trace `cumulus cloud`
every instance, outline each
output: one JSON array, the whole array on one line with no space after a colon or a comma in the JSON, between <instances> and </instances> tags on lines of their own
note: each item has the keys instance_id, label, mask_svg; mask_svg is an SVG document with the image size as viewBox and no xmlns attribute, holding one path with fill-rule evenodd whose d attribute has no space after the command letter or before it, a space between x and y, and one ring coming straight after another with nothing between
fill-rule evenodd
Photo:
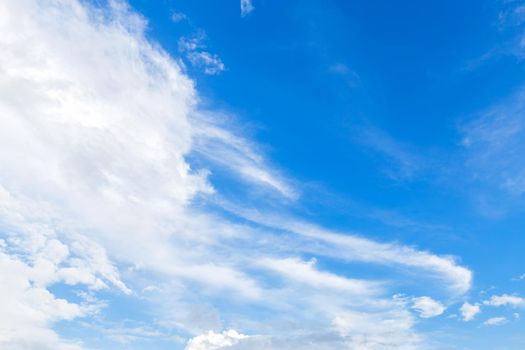
<instances>
[{"instance_id":1,"label":"cumulus cloud","mask_svg":"<svg viewBox=\"0 0 525 350\"><path fill-rule=\"evenodd\" d=\"M412 298L412 308L418 312L422 318L430 318L442 315L446 308L442 304L431 298L426 296L421 296L423 297L418 297Z\"/></svg>"},{"instance_id":2,"label":"cumulus cloud","mask_svg":"<svg viewBox=\"0 0 525 350\"><path fill-rule=\"evenodd\" d=\"M0 131L0 166L3 170L0 185L0 225L5 241L6 262L11 266L28 266L27 292L10 292L4 289L3 297L6 304L17 304L13 298L29 293L29 302L47 307L34 327L29 319L16 324L11 314L6 312L1 334L12 348L28 341L22 334L24 324L35 340L41 335L47 339L55 334L48 328L52 322L81 316L77 305L54 297L47 288L53 284L80 285L96 290L113 286L128 294L132 292L122 281L116 265L108 257L108 251L124 263L164 267L166 262L161 256L172 255L163 247L170 231L175 231L172 221L163 223L167 217L184 217L184 208L197 193L212 193L205 172L193 171L184 158L191 149L193 131L188 116L194 108L196 97L192 82L181 71L179 65L164 52L148 42L143 36L145 24L142 18L130 12L123 2L112 2L109 9L93 8L76 1L27 1L1 3L0 28L6 34L1 37L0 79L2 127ZM201 273L224 277L235 285L242 276L223 267L195 267ZM20 284L10 280L15 275L5 274L4 288ZM161 260L144 259L147 250ZM126 237L127 248L122 247L122 237ZM32 314L19 310L20 315ZM64 311L64 317L55 314Z\"/></svg>"},{"instance_id":3,"label":"cumulus cloud","mask_svg":"<svg viewBox=\"0 0 525 350\"><path fill-rule=\"evenodd\" d=\"M462 318L465 321L470 321L474 319L477 314L481 312L481 307L477 304L471 304L467 302L466 302L461 306L460 310Z\"/></svg>"},{"instance_id":4,"label":"cumulus cloud","mask_svg":"<svg viewBox=\"0 0 525 350\"><path fill-rule=\"evenodd\" d=\"M47 284L41 282L35 285L35 275L39 275L42 271L42 267L29 265L20 259L6 252L4 247L0 252L0 295L2 299L2 311L0 315L0 347L16 350L21 349L80 349L77 344L60 341L59 337L50 327L54 322L68 320L83 316L89 311L82 306L57 297L47 290Z\"/></svg>"}]
</instances>

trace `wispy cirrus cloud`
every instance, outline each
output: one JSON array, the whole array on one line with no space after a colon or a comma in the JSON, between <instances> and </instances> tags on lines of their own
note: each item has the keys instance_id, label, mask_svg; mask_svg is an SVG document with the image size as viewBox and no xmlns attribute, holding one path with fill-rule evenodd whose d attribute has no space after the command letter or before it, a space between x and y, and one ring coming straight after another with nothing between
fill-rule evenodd
<instances>
[{"instance_id":1,"label":"wispy cirrus cloud","mask_svg":"<svg viewBox=\"0 0 525 350\"><path fill-rule=\"evenodd\" d=\"M361 129L355 138L357 143L362 145L379 155L383 158L383 165L382 169L385 174L392 179L401 181L412 180L422 173L428 165L426 159L413 150L408 146L396 140L385 132L376 128L366 127Z\"/></svg>"},{"instance_id":2,"label":"wispy cirrus cloud","mask_svg":"<svg viewBox=\"0 0 525 350\"><path fill-rule=\"evenodd\" d=\"M488 214L492 213L498 216L503 214L509 210L520 208L519 200L525 192L525 158L522 151L525 147L524 139L525 133L525 92L521 90L512 96L483 112L462 127L462 145L464 149L464 157L469 182L477 186L477 196L480 208Z\"/></svg>"},{"instance_id":3,"label":"wispy cirrus cloud","mask_svg":"<svg viewBox=\"0 0 525 350\"><path fill-rule=\"evenodd\" d=\"M208 52L205 43L204 45L205 35L201 30L200 32L192 36L180 38L178 43L179 51L183 53L191 64L196 67L203 70L204 73L210 75L217 75L224 71L226 67L218 55Z\"/></svg>"}]
</instances>

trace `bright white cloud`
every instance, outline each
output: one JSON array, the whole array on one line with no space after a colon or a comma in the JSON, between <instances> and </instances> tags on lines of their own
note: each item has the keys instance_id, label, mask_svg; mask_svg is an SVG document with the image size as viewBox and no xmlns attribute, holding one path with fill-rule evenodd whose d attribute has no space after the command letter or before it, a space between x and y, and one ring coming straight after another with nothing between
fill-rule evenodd
<instances>
[{"instance_id":1,"label":"bright white cloud","mask_svg":"<svg viewBox=\"0 0 525 350\"><path fill-rule=\"evenodd\" d=\"M108 253L123 263L145 267L183 276L184 268L166 271L166 266L175 264L171 256L177 256L166 242L171 231L187 234L174 227L176 222L191 229L184 222L186 206L197 193L211 193L212 187L206 182L206 173L193 171L183 158L192 148L192 127L188 116L194 109L196 97L192 82L184 75L176 62L143 37L144 20L128 11L124 3L111 1L111 10L94 10L73 0L25 1L0 3L0 27L3 33L0 44L3 54L0 60L0 111L2 122L0 133L0 166L3 170L0 185L0 226L6 237L5 260L12 265L19 261L8 252L15 251L30 263L25 284L36 286L26 291L10 292L4 288L16 285L13 275L4 275L3 302L17 306L19 297L23 308L31 308L33 304L46 308L35 322L23 318L18 324L12 314L33 315L22 310L2 312L2 340L14 348L27 341L26 335L32 335L33 340L59 348L50 329L52 322L81 315L77 305L55 298L46 288L53 284L83 285L94 290L113 286L128 294L131 290L122 282L115 264L108 259ZM251 282L244 283L242 274L224 266L201 267L196 263L201 278L210 272L223 285L230 283L233 289L254 288Z\"/></svg>"},{"instance_id":2,"label":"bright white cloud","mask_svg":"<svg viewBox=\"0 0 525 350\"><path fill-rule=\"evenodd\" d=\"M420 317L425 318L430 318L438 316L442 314L446 310L445 306L435 300L431 298L426 296L421 296L423 297L418 297L412 298L412 309L416 310L420 315Z\"/></svg>"},{"instance_id":3,"label":"bright white cloud","mask_svg":"<svg viewBox=\"0 0 525 350\"><path fill-rule=\"evenodd\" d=\"M462 295L470 289L472 281L472 271L460 265L451 257L435 255L409 247L395 244L379 243L353 234L333 232L311 224L278 215L262 215L258 212L247 210L233 206L228 206L228 209L250 220L266 226L290 232L306 239L301 248L306 252L324 255L350 261L358 261L378 264L395 265L434 272L432 277L446 282L449 291L455 294Z\"/></svg>"},{"instance_id":4,"label":"bright white cloud","mask_svg":"<svg viewBox=\"0 0 525 350\"><path fill-rule=\"evenodd\" d=\"M2 310L0 314L0 348L17 350L28 349L45 349L76 350L81 348L77 344L60 341L56 333L49 328L51 324L57 321L70 320L85 315L88 308L56 297L46 289L46 285L35 285L34 276L42 273L44 268L40 266L32 266L5 252L5 249L0 249L0 295L2 299Z\"/></svg>"},{"instance_id":5,"label":"bright white cloud","mask_svg":"<svg viewBox=\"0 0 525 350\"><path fill-rule=\"evenodd\" d=\"M185 350L216 350L220 349L229 348L238 343L242 340L248 338L246 335L240 334L234 330L230 330L220 333L216 333L210 330L208 333L200 335L189 340Z\"/></svg>"},{"instance_id":6,"label":"bright white cloud","mask_svg":"<svg viewBox=\"0 0 525 350\"><path fill-rule=\"evenodd\" d=\"M379 284L368 281L344 278L338 275L327 272L323 272L316 269L316 260L311 260L307 262L295 258L277 259L266 258L258 262L259 265L279 273L288 279L293 280L306 285L325 290L331 289L352 294L365 294L370 295L379 290Z\"/></svg>"},{"instance_id":7,"label":"bright white cloud","mask_svg":"<svg viewBox=\"0 0 525 350\"><path fill-rule=\"evenodd\" d=\"M525 307L525 298L518 297L518 296L503 294L504 295L497 296L493 296L488 300L487 300L482 303L489 306L493 306L497 307L502 306L521 307Z\"/></svg>"},{"instance_id":8,"label":"bright white cloud","mask_svg":"<svg viewBox=\"0 0 525 350\"><path fill-rule=\"evenodd\" d=\"M254 11L255 8L252 2L252 0L240 0L240 6L241 16L244 17L246 16L253 11Z\"/></svg>"},{"instance_id":9,"label":"bright white cloud","mask_svg":"<svg viewBox=\"0 0 525 350\"><path fill-rule=\"evenodd\" d=\"M479 304L471 304L467 302L466 302L461 306L460 310L462 318L465 321L470 321L474 319L476 315L480 313L481 309Z\"/></svg>"},{"instance_id":10,"label":"bright white cloud","mask_svg":"<svg viewBox=\"0 0 525 350\"><path fill-rule=\"evenodd\" d=\"M195 152L200 154L210 161L224 169L228 169L238 174L247 182L265 186L273 190L280 195L290 200L295 200L299 198L300 194L293 184L274 167L268 164L267 160L261 156L262 153L256 145L243 138L240 137L220 126L217 121L227 120L228 118L217 113L207 111L200 114L199 119L203 121L196 124L194 130L196 137L193 146ZM228 124L232 127L232 121Z\"/></svg>"}]
</instances>

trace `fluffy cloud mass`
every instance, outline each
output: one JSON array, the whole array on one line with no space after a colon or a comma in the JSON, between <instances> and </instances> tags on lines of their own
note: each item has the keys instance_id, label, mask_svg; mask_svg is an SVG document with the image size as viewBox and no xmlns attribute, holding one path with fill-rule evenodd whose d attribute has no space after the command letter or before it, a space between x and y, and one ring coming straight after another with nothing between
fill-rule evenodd
<instances>
[{"instance_id":1,"label":"fluffy cloud mass","mask_svg":"<svg viewBox=\"0 0 525 350\"><path fill-rule=\"evenodd\" d=\"M502 295L495 295L493 296L489 299L483 302L485 305L497 307L501 306L524 307L525 307L525 299L518 296L512 295L504 294Z\"/></svg>"},{"instance_id":2,"label":"fluffy cloud mass","mask_svg":"<svg viewBox=\"0 0 525 350\"><path fill-rule=\"evenodd\" d=\"M481 312L480 306L478 304L474 304L474 305L467 302L462 305L460 309L461 315L464 321L469 321L473 320L476 315Z\"/></svg>"},{"instance_id":3,"label":"fluffy cloud mass","mask_svg":"<svg viewBox=\"0 0 525 350\"><path fill-rule=\"evenodd\" d=\"M431 298L426 296L421 297L413 298L413 304L412 308L419 312L422 318L430 318L442 315L446 308L442 304Z\"/></svg>"},{"instance_id":4,"label":"fluffy cloud mass","mask_svg":"<svg viewBox=\"0 0 525 350\"><path fill-rule=\"evenodd\" d=\"M0 314L0 347L10 349L70 349L93 348L88 336L66 337L56 325L72 323L86 331L98 327L111 335L109 318L127 320L140 317L123 309L112 315L111 300L132 300L155 330L131 333L152 338L162 336L190 350L246 346L277 349L417 349L422 340L409 307L392 297L393 291L386 280L351 276L356 263L378 266L398 274L401 280L415 276L433 285L444 281L451 287L440 290L442 297L462 295L470 289L472 273L452 259L398 244L380 243L358 236L330 231L292 217L281 217L278 221L262 210L239 210L234 197L225 201L209 173L218 168L245 190L256 189L259 197L270 196L285 204L300 199L299 192L262 154L255 143L234 132L234 126L225 124L219 113L201 110L195 85L176 60L144 36L146 21L120 1L110 1L108 5L90 5L78 0L24 0L0 2L0 170L0 296L5 306ZM444 312L437 300L417 299L417 309L423 317L436 316ZM340 267L333 272L323 259L337 261Z\"/></svg>"}]
</instances>

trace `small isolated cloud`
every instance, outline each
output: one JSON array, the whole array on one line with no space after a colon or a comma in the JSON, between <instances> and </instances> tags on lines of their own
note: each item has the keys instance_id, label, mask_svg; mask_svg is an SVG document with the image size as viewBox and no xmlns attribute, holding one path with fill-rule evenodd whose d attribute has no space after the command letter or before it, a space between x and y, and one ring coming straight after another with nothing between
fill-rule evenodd
<instances>
[{"instance_id":1,"label":"small isolated cloud","mask_svg":"<svg viewBox=\"0 0 525 350\"><path fill-rule=\"evenodd\" d=\"M479 304L471 304L467 302L466 302L461 306L460 310L461 314L463 320L467 322L473 320L476 315L481 312L481 310Z\"/></svg>"},{"instance_id":2,"label":"small isolated cloud","mask_svg":"<svg viewBox=\"0 0 525 350\"><path fill-rule=\"evenodd\" d=\"M412 308L419 313L420 317L425 318L430 318L442 315L446 308L442 304L435 300L426 296L422 297L418 297L412 298Z\"/></svg>"},{"instance_id":3,"label":"small isolated cloud","mask_svg":"<svg viewBox=\"0 0 525 350\"><path fill-rule=\"evenodd\" d=\"M205 35L200 33L191 37L184 37L180 39L178 45L181 52L185 54L189 62L195 67L202 69L205 74L212 75L217 75L226 69L224 64L218 55L208 52L204 43Z\"/></svg>"},{"instance_id":4,"label":"small isolated cloud","mask_svg":"<svg viewBox=\"0 0 525 350\"><path fill-rule=\"evenodd\" d=\"M185 349L186 350L215 350L230 347L238 343L242 340L248 338L248 336L241 334L234 330L230 330L220 333L216 333L210 330L208 333L197 336L189 340Z\"/></svg>"},{"instance_id":5,"label":"small isolated cloud","mask_svg":"<svg viewBox=\"0 0 525 350\"><path fill-rule=\"evenodd\" d=\"M177 23L186 20L187 18L186 14L185 14L181 12L173 12L171 16L171 20L175 23Z\"/></svg>"},{"instance_id":6,"label":"small isolated cloud","mask_svg":"<svg viewBox=\"0 0 525 350\"><path fill-rule=\"evenodd\" d=\"M345 79L349 87L354 87L360 84L360 78L359 76L355 71L351 69L346 65L342 63L338 63L331 65L328 69L330 73L338 75Z\"/></svg>"},{"instance_id":7,"label":"small isolated cloud","mask_svg":"<svg viewBox=\"0 0 525 350\"><path fill-rule=\"evenodd\" d=\"M521 307L525 307L525 299L517 296L504 294L500 296L493 296L488 300L484 301L483 304L496 307L502 306Z\"/></svg>"},{"instance_id":8,"label":"small isolated cloud","mask_svg":"<svg viewBox=\"0 0 525 350\"><path fill-rule=\"evenodd\" d=\"M240 6L241 16L244 17L251 13L255 8L252 2L252 0L241 0L240 2Z\"/></svg>"},{"instance_id":9,"label":"small isolated cloud","mask_svg":"<svg viewBox=\"0 0 525 350\"><path fill-rule=\"evenodd\" d=\"M216 75L220 73L225 70L225 65L221 60L218 55L209 53L210 52L202 51L200 52L191 52L188 54L188 58L193 65L199 67L203 69L205 74L212 75Z\"/></svg>"},{"instance_id":10,"label":"small isolated cloud","mask_svg":"<svg viewBox=\"0 0 525 350\"><path fill-rule=\"evenodd\" d=\"M494 317L489 319L484 322L484 325L491 326L499 326L504 324L507 323L507 319L504 317Z\"/></svg>"}]
</instances>

